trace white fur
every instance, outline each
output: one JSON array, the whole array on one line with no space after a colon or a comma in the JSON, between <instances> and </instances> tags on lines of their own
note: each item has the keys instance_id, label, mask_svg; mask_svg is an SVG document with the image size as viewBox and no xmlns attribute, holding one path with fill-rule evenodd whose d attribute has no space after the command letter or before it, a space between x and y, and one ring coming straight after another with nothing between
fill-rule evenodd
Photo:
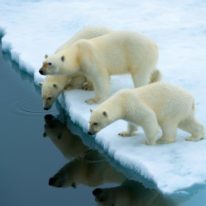
<instances>
[{"instance_id":1,"label":"white fur","mask_svg":"<svg viewBox=\"0 0 206 206\"><path fill-rule=\"evenodd\" d=\"M109 91L109 79L110 75L119 74L130 73L132 77L135 87L138 87L149 83L153 72L155 71L158 57L158 49L156 44L148 38L138 33L126 32L121 31L119 32L114 32L95 38L88 40L79 40L67 48L59 51L46 59L41 70L43 74L62 74L73 75L79 73L86 76L93 84L95 92L95 97L87 101L87 103L95 103L108 97ZM48 62L53 65L48 66Z\"/></svg>"},{"instance_id":2,"label":"white fur","mask_svg":"<svg viewBox=\"0 0 206 206\"><path fill-rule=\"evenodd\" d=\"M129 122L128 130L119 134L122 136L131 136L135 134L137 124L142 127L146 135L148 144L155 144L159 134L159 125L162 130L162 136L160 142L170 143L175 141L177 127L191 133L191 137L187 138L187 140L201 140L204 136L204 127L195 119L194 100L191 94L179 87L167 83L157 82L149 85L134 89L129 89L120 91L98 106L92 113L90 120L90 126L89 131L93 134L98 132L106 126L119 119L123 119Z\"/></svg>"}]
</instances>

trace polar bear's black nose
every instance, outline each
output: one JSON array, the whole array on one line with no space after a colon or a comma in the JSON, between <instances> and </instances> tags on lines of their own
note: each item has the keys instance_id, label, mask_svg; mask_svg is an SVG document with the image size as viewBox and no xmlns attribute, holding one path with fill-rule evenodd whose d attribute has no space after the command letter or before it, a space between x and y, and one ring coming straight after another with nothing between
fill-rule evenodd
<instances>
[{"instance_id":1,"label":"polar bear's black nose","mask_svg":"<svg viewBox=\"0 0 206 206\"><path fill-rule=\"evenodd\" d=\"M54 116L50 114L48 114L44 116L45 120L49 120L47 121L52 120L54 119Z\"/></svg>"},{"instance_id":2,"label":"polar bear's black nose","mask_svg":"<svg viewBox=\"0 0 206 206\"><path fill-rule=\"evenodd\" d=\"M50 177L49 182L48 184L52 186L54 185L56 181L55 182L55 178L51 178Z\"/></svg>"},{"instance_id":3,"label":"polar bear's black nose","mask_svg":"<svg viewBox=\"0 0 206 206\"><path fill-rule=\"evenodd\" d=\"M63 186L61 182L58 182L58 178L52 177L51 179L50 177L48 184L51 186L58 187L62 187Z\"/></svg>"},{"instance_id":4,"label":"polar bear's black nose","mask_svg":"<svg viewBox=\"0 0 206 206\"><path fill-rule=\"evenodd\" d=\"M89 136L90 135L94 135L96 133L92 133L91 131L88 131Z\"/></svg>"},{"instance_id":5,"label":"polar bear's black nose","mask_svg":"<svg viewBox=\"0 0 206 206\"><path fill-rule=\"evenodd\" d=\"M94 191L92 192L94 196L96 196L102 193L102 189L98 188L94 189L96 190L92 190Z\"/></svg>"},{"instance_id":6,"label":"polar bear's black nose","mask_svg":"<svg viewBox=\"0 0 206 206\"><path fill-rule=\"evenodd\" d=\"M42 69L40 69L39 72L42 76L44 73Z\"/></svg>"}]
</instances>

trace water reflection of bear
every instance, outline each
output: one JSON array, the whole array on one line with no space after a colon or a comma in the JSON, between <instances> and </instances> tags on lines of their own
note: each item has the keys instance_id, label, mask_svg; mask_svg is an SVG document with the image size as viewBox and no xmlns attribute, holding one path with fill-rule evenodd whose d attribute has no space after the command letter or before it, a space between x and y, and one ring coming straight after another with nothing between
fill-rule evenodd
<instances>
[{"instance_id":1,"label":"water reflection of bear","mask_svg":"<svg viewBox=\"0 0 206 206\"><path fill-rule=\"evenodd\" d=\"M84 156L80 156L76 158L68 163L63 167L52 177L51 177L49 181L49 185L57 187L66 187L70 186L75 187L80 184L81 184L93 187L96 186L106 183L119 183L124 182L125 178L122 174L115 170L113 168L105 159L105 158L96 151L92 150L89 150Z\"/></svg>"},{"instance_id":2,"label":"water reflection of bear","mask_svg":"<svg viewBox=\"0 0 206 206\"><path fill-rule=\"evenodd\" d=\"M99 206L174 206L176 205L170 198L163 195L158 191L153 189L149 189L145 188L142 184L131 180L127 180L119 186L111 188L103 188L105 189L98 188L94 190L93 189L93 194L95 198L95 199Z\"/></svg>"},{"instance_id":3,"label":"water reflection of bear","mask_svg":"<svg viewBox=\"0 0 206 206\"><path fill-rule=\"evenodd\" d=\"M125 180L125 177L121 174L113 169L103 156L96 151L92 150L85 146L77 135L72 134L66 126L60 121L52 115L45 115L45 132L44 136L49 136L54 143L66 157L74 157L74 159L68 163L55 174L49 181L49 185L57 187L65 187L70 186L75 187L79 184L83 184L91 186L97 186L104 183L109 182L116 182L120 183Z\"/></svg>"},{"instance_id":4,"label":"water reflection of bear","mask_svg":"<svg viewBox=\"0 0 206 206\"><path fill-rule=\"evenodd\" d=\"M70 159L71 157L75 157L79 155L83 155L88 149L88 147L84 145L79 137L71 132L67 127L65 124L64 124L59 120L53 116L49 114L50 115L45 115L44 120L45 118L44 135L45 137L48 136L56 146L62 153L65 157Z\"/></svg>"}]
</instances>

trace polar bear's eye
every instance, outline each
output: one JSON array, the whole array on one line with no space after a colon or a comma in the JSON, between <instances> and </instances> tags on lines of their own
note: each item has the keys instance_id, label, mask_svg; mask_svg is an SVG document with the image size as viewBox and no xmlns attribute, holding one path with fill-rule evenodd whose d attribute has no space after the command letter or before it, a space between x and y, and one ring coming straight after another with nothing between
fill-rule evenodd
<instances>
[{"instance_id":1,"label":"polar bear's eye","mask_svg":"<svg viewBox=\"0 0 206 206\"><path fill-rule=\"evenodd\" d=\"M52 63L50 62L47 64L50 66L52 66Z\"/></svg>"},{"instance_id":2,"label":"polar bear's eye","mask_svg":"<svg viewBox=\"0 0 206 206\"><path fill-rule=\"evenodd\" d=\"M96 126L99 124L96 122L94 122L93 125Z\"/></svg>"}]
</instances>

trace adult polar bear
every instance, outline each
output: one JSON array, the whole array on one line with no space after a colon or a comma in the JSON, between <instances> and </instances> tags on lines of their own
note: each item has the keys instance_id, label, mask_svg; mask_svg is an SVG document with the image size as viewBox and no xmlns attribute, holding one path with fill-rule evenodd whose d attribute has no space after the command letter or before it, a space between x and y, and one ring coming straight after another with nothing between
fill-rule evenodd
<instances>
[{"instance_id":1,"label":"adult polar bear","mask_svg":"<svg viewBox=\"0 0 206 206\"><path fill-rule=\"evenodd\" d=\"M43 106L45 110L46 110L50 109L53 104L56 100L59 95L65 90L72 89L80 89L89 90L93 89L92 84L88 82L85 76L81 75L77 75L72 77L63 75L48 75L43 81L40 85L41 87L42 85L41 92L41 93L43 101ZM108 33L112 31L111 30L107 28L103 27L86 27L84 28L78 32L65 43L57 49L56 53L57 52L70 46L76 41L82 39L89 39L97 37ZM45 55L46 59L48 55Z\"/></svg>"},{"instance_id":2,"label":"adult polar bear","mask_svg":"<svg viewBox=\"0 0 206 206\"><path fill-rule=\"evenodd\" d=\"M195 117L194 99L191 94L179 87L166 83L158 82L156 83L150 84L143 87L132 89L127 89L119 91L96 108L92 113L89 123L89 134L95 134L108 125L117 120L123 119L129 122L127 131L118 134L122 136L133 136L135 133L137 125L141 125L146 135L148 144L155 144L160 134L159 124L162 130L162 136L159 142L170 143L175 141L177 128L179 128L190 133L192 135L186 140L193 141L197 141L204 138L204 126L198 122Z\"/></svg>"},{"instance_id":3,"label":"adult polar bear","mask_svg":"<svg viewBox=\"0 0 206 206\"><path fill-rule=\"evenodd\" d=\"M135 87L138 87L149 83L153 72L159 77L159 72L157 72L156 67L158 56L158 47L152 40L140 34L136 33L121 31L117 32L112 32L99 37L88 40L81 40L77 41L69 47L59 50L53 55L48 57L43 63L43 65L39 72L44 75L51 74L59 74L74 75L79 73L85 75L87 79L91 81L93 85L95 93L95 97L86 101L87 103L91 104L99 102L108 97L109 91L109 75L130 73L132 77Z\"/></svg>"}]
</instances>

